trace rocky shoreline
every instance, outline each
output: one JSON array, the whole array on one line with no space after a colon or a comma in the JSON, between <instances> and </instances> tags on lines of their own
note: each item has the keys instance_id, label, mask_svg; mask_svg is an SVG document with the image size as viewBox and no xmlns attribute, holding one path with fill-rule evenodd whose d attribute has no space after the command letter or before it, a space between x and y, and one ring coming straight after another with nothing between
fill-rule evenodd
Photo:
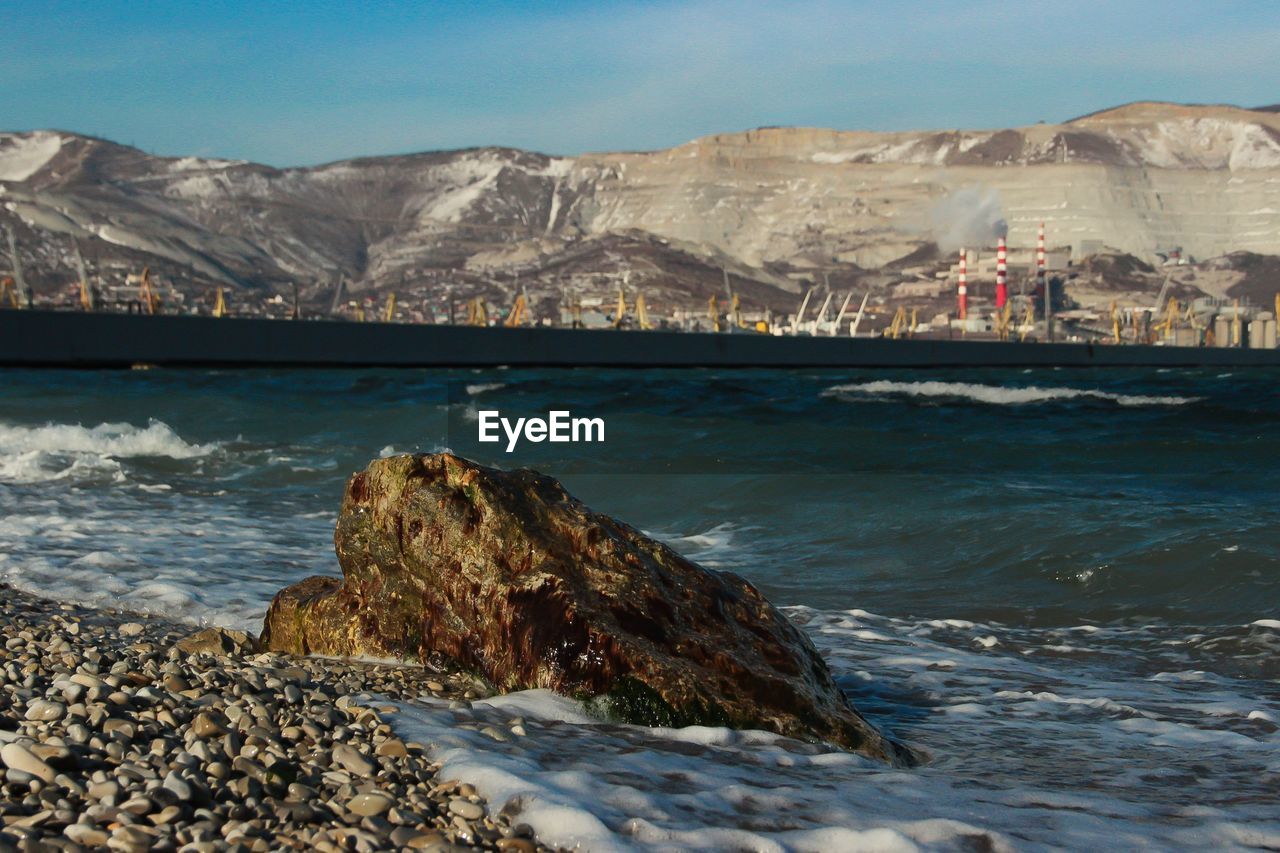
<instances>
[{"instance_id":1,"label":"rocky shoreline","mask_svg":"<svg viewBox=\"0 0 1280 853\"><path fill-rule=\"evenodd\" d=\"M94 610L47 600L0 585L0 766L0 851L115 849L206 851L448 849L468 847L512 851L544 850L528 827L491 812L471 784L441 778L424 745L399 740L381 714L393 710L378 701L427 699L465 702L487 695L486 688L469 675L442 667L382 664L257 652L232 632L210 631L192 640L193 627L157 618ZM522 719L508 722L513 737L523 735Z\"/></svg>"}]
</instances>

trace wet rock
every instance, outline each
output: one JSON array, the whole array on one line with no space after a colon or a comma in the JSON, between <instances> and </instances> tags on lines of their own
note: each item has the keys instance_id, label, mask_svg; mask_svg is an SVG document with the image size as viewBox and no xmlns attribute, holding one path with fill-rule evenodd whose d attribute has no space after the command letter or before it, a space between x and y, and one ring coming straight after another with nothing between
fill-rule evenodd
<instances>
[{"instance_id":1,"label":"wet rock","mask_svg":"<svg viewBox=\"0 0 1280 853\"><path fill-rule=\"evenodd\" d=\"M448 807L449 812L466 820L477 820L484 816L484 808L478 804L459 798L451 800Z\"/></svg>"},{"instance_id":2,"label":"wet rock","mask_svg":"<svg viewBox=\"0 0 1280 853\"><path fill-rule=\"evenodd\" d=\"M256 653L259 649L258 643L249 633L218 627L210 627L177 641L172 647L183 654L210 654L222 656L242 656Z\"/></svg>"},{"instance_id":3,"label":"wet rock","mask_svg":"<svg viewBox=\"0 0 1280 853\"><path fill-rule=\"evenodd\" d=\"M372 816L381 815L393 806L395 801L381 792L375 791L356 796L347 803L347 810L359 816Z\"/></svg>"},{"instance_id":4,"label":"wet rock","mask_svg":"<svg viewBox=\"0 0 1280 853\"><path fill-rule=\"evenodd\" d=\"M527 470L501 473L448 454L380 458L349 480L334 538L344 579L313 577L279 592L269 608L262 639L264 648L294 653L427 659L443 654L505 691L545 687L567 695L599 698L616 717L640 724L678 726L697 724L767 729L789 736L830 742L887 760L910 764L911 752L881 735L850 706L811 642L744 579L729 573L705 570L630 527L584 506L552 479Z\"/></svg>"}]
</instances>

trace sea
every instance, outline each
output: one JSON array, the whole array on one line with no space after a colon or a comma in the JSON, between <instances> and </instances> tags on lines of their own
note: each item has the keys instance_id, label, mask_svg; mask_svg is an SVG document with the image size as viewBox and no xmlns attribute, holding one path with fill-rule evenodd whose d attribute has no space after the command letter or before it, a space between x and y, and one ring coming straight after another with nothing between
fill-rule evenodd
<instances>
[{"instance_id":1,"label":"sea","mask_svg":"<svg viewBox=\"0 0 1280 853\"><path fill-rule=\"evenodd\" d=\"M550 843L583 850L803 850L1280 849L1280 372L1265 369L717 370L155 370L0 373L0 581L57 599L256 630L275 591L310 574L338 575L332 532L346 477L380 455L448 450L503 468L528 466L560 478L576 497L668 543L703 566L746 576L811 637L854 704L875 724L929 756L910 770L770 734L710 728L642 729L593 718L571 700L532 690L460 707L411 702L391 716L396 729L430 746L447 776L467 780ZM605 421L603 442L479 442L480 414L491 410L511 419L564 411ZM523 717L528 736L497 742L485 725Z\"/></svg>"}]
</instances>

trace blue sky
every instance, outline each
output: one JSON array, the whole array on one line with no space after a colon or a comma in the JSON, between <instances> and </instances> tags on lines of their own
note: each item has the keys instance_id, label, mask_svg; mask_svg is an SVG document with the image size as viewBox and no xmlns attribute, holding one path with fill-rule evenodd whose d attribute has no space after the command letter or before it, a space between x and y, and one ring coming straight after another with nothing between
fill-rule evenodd
<instances>
[{"instance_id":1,"label":"blue sky","mask_svg":"<svg viewBox=\"0 0 1280 853\"><path fill-rule=\"evenodd\" d=\"M559 153L664 147L711 133L769 125L807 125L848 129L985 128L1059 120L1138 98L1256 105L1280 102L1280 2L1265 0L1211 3L1149 0L985 2L726 2L707 0L637 3L578 2L362 3L70 3L0 0L0 129L60 128L102 136L158 153L234 157L281 165L302 165L355 156L495 144Z\"/></svg>"}]
</instances>

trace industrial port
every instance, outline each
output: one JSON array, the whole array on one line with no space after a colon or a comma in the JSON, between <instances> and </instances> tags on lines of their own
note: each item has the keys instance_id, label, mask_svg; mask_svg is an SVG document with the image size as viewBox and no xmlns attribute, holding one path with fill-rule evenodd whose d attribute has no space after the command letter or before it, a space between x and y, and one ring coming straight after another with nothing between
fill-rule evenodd
<instances>
[{"instance_id":1,"label":"industrial port","mask_svg":"<svg viewBox=\"0 0 1280 853\"><path fill-rule=\"evenodd\" d=\"M278 294L254 302L232 297L220 286L206 299L191 299L175 283L157 281L147 269L93 279L75 245L76 279L39 297L26 284L13 232L6 231L8 268L0 279L0 310L136 316L140 318L197 317L225 320L323 321L377 325L460 326L503 329L560 329L825 338L839 337L902 340L1088 344L1093 346L1123 346L1276 350L1276 316L1280 309L1280 282L1270 307L1209 295L1180 300L1174 276L1197 265L1176 251L1160 259L1165 279L1153 301L1112 299L1105 310L1079 307L1068 295L1066 283L1076 277L1069 251L1049 252L1044 223L1039 224L1035 246L1009 248L1002 223L996 223L994 246L958 250L952 263L895 288L892 300L881 294L868 311L873 291L837 290L827 281L807 287L793 312L745 306L726 271L722 269L723 294L710 296L704 306L677 305L661 315L648 306L644 290L630 286L625 273L612 298L563 290L558 301L542 300L537 308L517 280L511 283L509 305L495 304L481 295L457 301L448 285L401 302L394 291L383 296L347 294L340 279L326 309L303 305L295 288L291 298Z\"/></svg>"}]
</instances>

